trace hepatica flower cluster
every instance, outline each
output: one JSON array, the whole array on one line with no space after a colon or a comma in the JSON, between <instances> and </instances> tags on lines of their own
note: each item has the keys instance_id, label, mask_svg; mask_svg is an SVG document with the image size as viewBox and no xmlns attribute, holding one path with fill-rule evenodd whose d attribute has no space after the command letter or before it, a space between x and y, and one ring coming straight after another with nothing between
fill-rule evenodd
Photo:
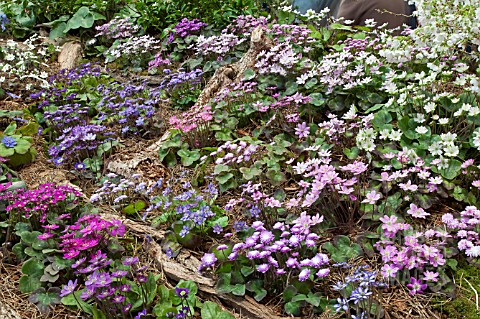
<instances>
[{"instance_id":1,"label":"hepatica flower cluster","mask_svg":"<svg viewBox=\"0 0 480 319\"><path fill-rule=\"evenodd\" d=\"M376 271L371 271L367 270L367 266L360 266L354 270L354 272L349 275L344 275L345 280L337 282L332 286L333 290L339 293L342 296L336 299L337 303L334 305L335 311L350 314L352 319L359 318L370 318L371 314L375 318L380 316L381 310L380 304L378 299L380 290L387 287L385 283L377 280L378 274ZM345 263L334 265L343 269L348 269L352 267Z\"/></svg>"},{"instance_id":2,"label":"hepatica flower cluster","mask_svg":"<svg viewBox=\"0 0 480 319\"><path fill-rule=\"evenodd\" d=\"M30 190L21 189L5 192L0 195L1 200L5 200L9 203L5 209L9 214L21 219L30 219L31 223L38 225L38 223L43 223L51 222L50 217L53 219L64 214L69 214L70 207L74 207L81 200L82 194L78 191L71 187L67 186L51 184L39 184L38 188Z\"/></svg>"},{"instance_id":3,"label":"hepatica flower cluster","mask_svg":"<svg viewBox=\"0 0 480 319\"><path fill-rule=\"evenodd\" d=\"M115 146L118 135L137 134L145 131L154 124L153 118L156 111L156 107L161 98L160 90L148 89L145 85L121 84L101 73L100 67L90 64L84 64L75 69L61 71L52 78L54 85L51 89L32 94L31 98L40 100L38 108L46 124L53 130L55 137L54 145L50 146L49 153L56 165L82 162L86 158L98 156L97 149L107 143Z\"/></svg>"},{"instance_id":4,"label":"hepatica flower cluster","mask_svg":"<svg viewBox=\"0 0 480 319\"><path fill-rule=\"evenodd\" d=\"M251 227L254 232L243 241L235 244L231 247L231 253L226 257L230 261L235 261L240 256L245 257L253 262L256 272L265 276L268 274L274 275L269 277L284 282L289 278L301 281L315 281L325 277L330 273L329 264L329 258L326 254L318 252L317 248L321 236L314 232L315 225L320 224L324 219L318 215L310 216L303 212L300 217L296 219L290 224L278 222L270 229L265 228L263 223L259 221L253 223ZM202 259L202 263L199 268L200 271L214 267L217 260L212 254L206 254Z\"/></svg>"},{"instance_id":5,"label":"hepatica flower cluster","mask_svg":"<svg viewBox=\"0 0 480 319\"><path fill-rule=\"evenodd\" d=\"M191 186L189 182L182 182L182 192L173 192L171 182L175 181L169 181L162 191L160 195L154 196L150 199L151 205L147 208L147 212L153 212L150 214L154 215L159 213L160 215L153 219L153 225L166 222L175 223L174 230L182 238L186 237L189 233L204 235L210 231L218 234L222 233L223 229L228 223L228 217L223 215L222 211L214 202L219 192L217 188L214 184L210 183L204 188L199 190Z\"/></svg>"}]
</instances>

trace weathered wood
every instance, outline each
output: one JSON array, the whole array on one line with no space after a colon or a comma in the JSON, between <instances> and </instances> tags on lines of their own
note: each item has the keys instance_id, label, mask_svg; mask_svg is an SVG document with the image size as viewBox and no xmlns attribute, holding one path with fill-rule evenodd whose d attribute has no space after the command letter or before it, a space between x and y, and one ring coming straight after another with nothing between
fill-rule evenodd
<instances>
[{"instance_id":1,"label":"weathered wood","mask_svg":"<svg viewBox=\"0 0 480 319\"><path fill-rule=\"evenodd\" d=\"M243 79L245 71L250 68L253 68L256 62L257 57L260 52L269 48L272 44L270 40L266 36L263 27L260 26L255 29L252 32L249 49L243 57L236 63L219 68L208 82L206 86L199 96L193 108L207 104L217 93L230 84L234 82L239 82Z\"/></svg>"}]
</instances>

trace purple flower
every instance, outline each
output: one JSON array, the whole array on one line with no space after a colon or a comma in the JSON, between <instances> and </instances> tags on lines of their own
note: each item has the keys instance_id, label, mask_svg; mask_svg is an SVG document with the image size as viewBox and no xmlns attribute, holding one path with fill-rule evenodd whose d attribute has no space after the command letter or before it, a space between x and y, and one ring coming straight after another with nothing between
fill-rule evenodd
<instances>
[{"instance_id":1,"label":"purple flower","mask_svg":"<svg viewBox=\"0 0 480 319\"><path fill-rule=\"evenodd\" d=\"M187 288L182 288L176 287L175 290L175 294L180 298L186 299L187 298L189 293L189 289Z\"/></svg>"},{"instance_id":2,"label":"purple flower","mask_svg":"<svg viewBox=\"0 0 480 319\"><path fill-rule=\"evenodd\" d=\"M147 315L147 313L146 309L144 309L138 313L134 318L135 319L140 319L142 317Z\"/></svg>"},{"instance_id":3,"label":"purple flower","mask_svg":"<svg viewBox=\"0 0 480 319\"><path fill-rule=\"evenodd\" d=\"M257 266L257 271L261 273L265 273L269 270L270 266L269 264L262 264Z\"/></svg>"},{"instance_id":4,"label":"purple flower","mask_svg":"<svg viewBox=\"0 0 480 319\"><path fill-rule=\"evenodd\" d=\"M213 227L213 232L217 234L219 234L223 231L223 227L221 225L217 224L216 223Z\"/></svg>"},{"instance_id":5,"label":"purple flower","mask_svg":"<svg viewBox=\"0 0 480 319\"><path fill-rule=\"evenodd\" d=\"M207 253L202 257L201 262L202 262L199 268L199 270L200 270L207 267L211 267L215 264L218 259L216 258L215 254L211 253Z\"/></svg>"},{"instance_id":6,"label":"purple flower","mask_svg":"<svg viewBox=\"0 0 480 319\"><path fill-rule=\"evenodd\" d=\"M305 268L300 272L299 277L299 281L304 281L308 279L310 275L310 270L309 268Z\"/></svg>"},{"instance_id":7,"label":"purple flower","mask_svg":"<svg viewBox=\"0 0 480 319\"><path fill-rule=\"evenodd\" d=\"M328 268L324 268L326 269L321 269L315 274L320 278L322 278L328 276L329 272L330 274L330 269Z\"/></svg>"},{"instance_id":8,"label":"purple flower","mask_svg":"<svg viewBox=\"0 0 480 319\"><path fill-rule=\"evenodd\" d=\"M368 299L371 294L372 296L372 292L368 290L368 287L357 287L352 293L350 297L350 300L355 302L353 303L356 304L361 301L364 300Z\"/></svg>"},{"instance_id":9,"label":"purple flower","mask_svg":"<svg viewBox=\"0 0 480 319\"><path fill-rule=\"evenodd\" d=\"M128 257L121 263L126 266L130 266L135 264L138 263L139 260L138 257Z\"/></svg>"},{"instance_id":10,"label":"purple flower","mask_svg":"<svg viewBox=\"0 0 480 319\"><path fill-rule=\"evenodd\" d=\"M68 285L64 285L63 288L60 293L60 297L63 297L68 295L72 293L75 289L77 285L77 280L78 282L77 278L75 281L69 280L67 284Z\"/></svg>"},{"instance_id":11,"label":"purple flower","mask_svg":"<svg viewBox=\"0 0 480 319\"><path fill-rule=\"evenodd\" d=\"M334 305L336 312L339 312L341 310L348 311L349 308L348 303L349 302L348 299L342 298L337 298L337 301L338 303Z\"/></svg>"},{"instance_id":12,"label":"purple flower","mask_svg":"<svg viewBox=\"0 0 480 319\"><path fill-rule=\"evenodd\" d=\"M297 126L295 129L295 134L300 138L308 137L310 133L310 129L305 122L302 123L297 125Z\"/></svg>"},{"instance_id":13,"label":"purple flower","mask_svg":"<svg viewBox=\"0 0 480 319\"><path fill-rule=\"evenodd\" d=\"M112 298L112 302L116 304L119 304L124 302L125 298L125 296L121 295L116 295Z\"/></svg>"},{"instance_id":14,"label":"purple flower","mask_svg":"<svg viewBox=\"0 0 480 319\"><path fill-rule=\"evenodd\" d=\"M410 290L410 294L413 295L419 293L421 294L427 288L427 284L422 284L422 280L418 280L413 277L411 277L410 282L411 283L406 285Z\"/></svg>"}]
</instances>

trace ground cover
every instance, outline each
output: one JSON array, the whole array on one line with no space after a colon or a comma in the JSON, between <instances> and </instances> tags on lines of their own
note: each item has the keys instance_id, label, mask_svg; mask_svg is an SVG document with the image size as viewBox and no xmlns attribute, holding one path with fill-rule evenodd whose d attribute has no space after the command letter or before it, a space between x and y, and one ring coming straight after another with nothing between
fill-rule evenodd
<instances>
[{"instance_id":1,"label":"ground cover","mask_svg":"<svg viewBox=\"0 0 480 319\"><path fill-rule=\"evenodd\" d=\"M207 0L205 4L145 1L82 1L58 6L57 1L0 1L0 141L0 231L3 313L6 317L71 318L479 318L478 302L480 242L479 173L480 127L478 47L479 31L474 22L480 17L479 1L447 2L436 0L416 1L419 27L396 36L371 20L368 27L351 26L348 21L334 21L323 27L325 12L300 14L286 4ZM82 45L84 59L72 69L60 69L56 62L63 42L73 40Z\"/></svg>"}]
</instances>

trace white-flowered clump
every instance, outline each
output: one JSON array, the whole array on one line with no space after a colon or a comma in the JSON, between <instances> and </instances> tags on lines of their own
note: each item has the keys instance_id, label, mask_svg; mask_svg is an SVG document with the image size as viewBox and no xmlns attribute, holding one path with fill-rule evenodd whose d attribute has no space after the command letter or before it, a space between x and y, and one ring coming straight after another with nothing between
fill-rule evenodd
<instances>
[{"instance_id":1,"label":"white-flowered clump","mask_svg":"<svg viewBox=\"0 0 480 319\"><path fill-rule=\"evenodd\" d=\"M58 47L48 43L36 34L34 35L22 43L18 43L12 40L8 40L5 45L0 46L0 52L4 53L4 58L0 66L0 88L3 82L8 82L12 83L16 81L20 83L26 83L25 88L27 92L37 86L47 89L50 85L48 79L49 74L45 71L49 67L46 62L54 51L59 51Z\"/></svg>"},{"instance_id":2,"label":"white-flowered clump","mask_svg":"<svg viewBox=\"0 0 480 319\"><path fill-rule=\"evenodd\" d=\"M107 57L107 62L111 62L117 59L122 57L129 58L133 58L146 53L150 52L159 48L160 41L149 35L142 36L137 36L126 39L111 47L104 53Z\"/></svg>"},{"instance_id":3,"label":"white-flowered clump","mask_svg":"<svg viewBox=\"0 0 480 319\"><path fill-rule=\"evenodd\" d=\"M192 45L198 55L217 55L220 57L224 56L237 46L246 41L246 38L240 38L233 34L222 33L221 35L215 36L206 37L203 35L198 36L194 45Z\"/></svg>"}]
</instances>

